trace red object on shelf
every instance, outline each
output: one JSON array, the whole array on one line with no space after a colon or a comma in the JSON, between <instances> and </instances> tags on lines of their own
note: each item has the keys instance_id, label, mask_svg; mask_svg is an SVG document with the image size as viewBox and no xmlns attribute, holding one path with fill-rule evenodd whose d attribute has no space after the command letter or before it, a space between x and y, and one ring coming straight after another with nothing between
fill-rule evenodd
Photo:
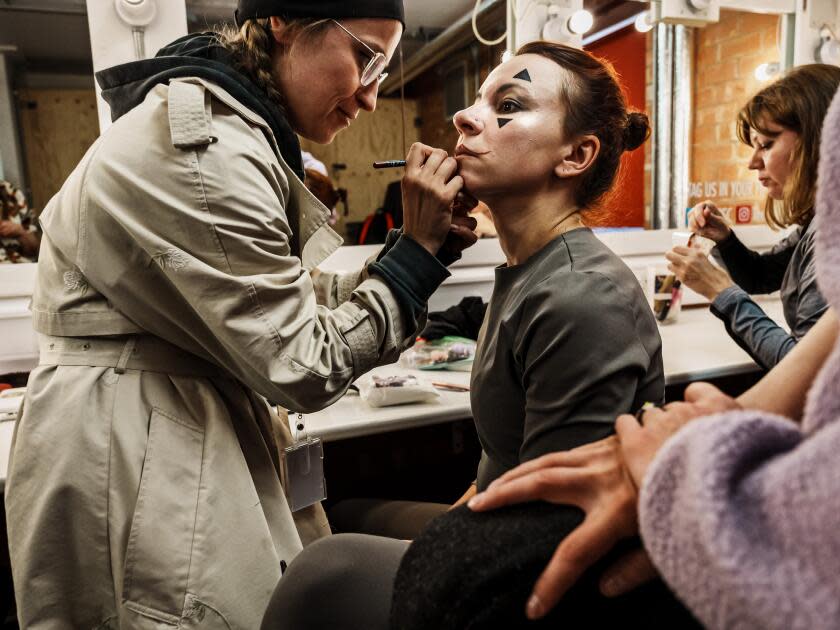
<instances>
[{"instance_id":1,"label":"red object on shelf","mask_svg":"<svg viewBox=\"0 0 840 630\"><path fill-rule=\"evenodd\" d=\"M11 384L4 383L0 383L0 391L8 390L13 388Z\"/></svg>"}]
</instances>

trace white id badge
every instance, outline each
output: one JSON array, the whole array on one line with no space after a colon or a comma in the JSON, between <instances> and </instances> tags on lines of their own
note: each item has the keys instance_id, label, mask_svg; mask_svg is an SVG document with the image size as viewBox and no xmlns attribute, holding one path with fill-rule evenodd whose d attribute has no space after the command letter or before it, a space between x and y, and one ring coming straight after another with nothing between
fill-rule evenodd
<instances>
[{"instance_id":1,"label":"white id badge","mask_svg":"<svg viewBox=\"0 0 840 630\"><path fill-rule=\"evenodd\" d=\"M323 446L320 438L306 437L304 430L302 416L298 416L297 437L295 444L284 449L281 455L282 471L282 482L291 511L295 512L326 499L326 484L324 476L323 457Z\"/></svg>"}]
</instances>

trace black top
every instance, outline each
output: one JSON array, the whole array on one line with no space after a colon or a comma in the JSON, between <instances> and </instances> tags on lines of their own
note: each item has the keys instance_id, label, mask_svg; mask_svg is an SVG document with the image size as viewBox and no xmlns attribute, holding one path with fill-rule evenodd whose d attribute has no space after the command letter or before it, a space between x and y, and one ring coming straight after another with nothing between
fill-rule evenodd
<instances>
[{"instance_id":1,"label":"black top","mask_svg":"<svg viewBox=\"0 0 840 630\"><path fill-rule=\"evenodd\" d=\"M733 233L716 247L714 252L723 263L738 286L726 289L712 302L711 311L723 321L731 337L761 366L769 370L784 357L820 318L828 307L817 284L814 250L815 244L814 221L798 228L766 253L760 254L749 249ZM779 327L747 294L766 294L779 290L785 317L790 333Z\"/></svg>"},{"instance_id":2,"label":"black top","mask_svg":"<svg viewBox=\"0 0 840 630\"><path fill-rule=\"evenodd\" d=\"M473 415L483 450L477 481L479 491L510 468L549 452L570 449L611 435L617 415L635 411L647 401L661 402L664 397L664 376L660 338L656 322L638 281L629 268L586 227L558 237L521 265L496 269L496 283L479 339L472 375L471 398Z\"/></svg>"}]
</instances>

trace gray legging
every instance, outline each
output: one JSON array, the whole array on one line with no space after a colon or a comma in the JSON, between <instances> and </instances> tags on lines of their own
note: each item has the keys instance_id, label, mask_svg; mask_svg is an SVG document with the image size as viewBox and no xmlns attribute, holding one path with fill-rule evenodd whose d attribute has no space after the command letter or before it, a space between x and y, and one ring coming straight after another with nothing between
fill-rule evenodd
<instances>
[{"instance_id":1,"label":"gray legging","mask_svg":"<svg viewBox=\"0 0 840 630\"><path fill-rule=\"evenodd\" d=\"M358 534L339 534L319 540L302 551L289 566L276 588L265 614L262 625L262 630L360 630L387 630L394 582L401 560L409 545L408 541Z\"/></svg>"}]
</instances>

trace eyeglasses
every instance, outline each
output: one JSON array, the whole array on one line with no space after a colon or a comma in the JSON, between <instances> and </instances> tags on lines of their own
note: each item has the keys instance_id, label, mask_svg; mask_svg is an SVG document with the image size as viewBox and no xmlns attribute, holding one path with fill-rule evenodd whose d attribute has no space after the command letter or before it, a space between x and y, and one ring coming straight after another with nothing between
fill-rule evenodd
<instances>
[{"instance_id":1,"label":"eyeglasses","mask_svg":"<svg viewBox=\"0 0 840 630\"><path fill-rule=\"evenodd\" d=\"M371 57L361 74L361 84L364 88L370 86L374 81L383 82L389 74L385 71L388 61L384 53L375 51L363 41L349 30L337 20L332 21L352 38L366 49L370 53Z\"/></svg>"}]
</instances>

